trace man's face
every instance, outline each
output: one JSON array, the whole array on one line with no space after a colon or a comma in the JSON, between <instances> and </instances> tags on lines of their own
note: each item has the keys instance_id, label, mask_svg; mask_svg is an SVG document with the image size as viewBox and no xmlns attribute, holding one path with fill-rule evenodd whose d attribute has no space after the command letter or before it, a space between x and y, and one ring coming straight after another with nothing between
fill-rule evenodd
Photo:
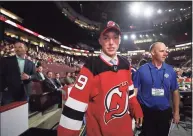
<instances>
[{"instance_id":1,"label":"man's face","mask_svg":"<svg viewBox=\"0 0 193 136\"><path fill-rule=\"evenodd\" d=\"M180 71L177 71L177 75L180 76L181 76Z\"/></svg>"},{"instance_id":2,"label":"man's face","mask_svg":"<svg viewBox=\"0 0 193 136\"><path fill-rule=\"evenodd\" d=\"M48 74L48 78L52 78L52 72L49 72Z\"/></svg>"},{"instance_id":3,"label":"man's face","mask_svg":"<svg viewBox=\"0 0 193 136\"><path fill-rule=\"evenodd\" d=\"M60 75L58 74L56 74L56 78L59 79L60 77Z\"/></svg>"},{"instance_id":4,"label":"man's face","mask_svg":"<svg viewBox=\"0 0 193 136\"><path fill-rule=\"evenodd\" d=\"M39 72L42 72L43 70L42 66L39 66L38 69Z\"/></svg>"},{"instance_id":5,"label":"man's face","mask_svg":"<svg viewBox=\"0 0 193 136\"><path fill-rule=\"evenodd\" d=\"M27 54L26 53L27 49L23 43L16 43L14 47L16 49L14 49L16 53L18 56L23 55Z\"/></svg>"},{"instance_id":6,"label":"man's face","mask_svg":"<svg viewBox=\"0 0 193 136\"><path fill-rule=\"evenodd\" d=\"M180 77L182 75L184 71L181 69L180 68L179 72Z\"/></svg>"},{"instance_id":7,"label":"man's face","mask_svg":"<svg viewBox=\"0 0 193 136\"><path fill-rule=\"evenodd\" d=\"M26 58L29 60L31 60L31 57L29 56Z\"/></svg>"},{"instance_id":8,"label":"man's face","mask_svg":"<svg viewBox=\"0 0 193 136\"><path fill-rule=\"evenodd\" d=\"M6 50L9 50L9 46L7 44L5 47Z\"/></svg>"},{"instance_id":9,"label":"man's face","mask_svg":"<svg viewBox=\"0 0 193 136\"><path fill-rule=\"evenodd\" d=\"M33 61L34 64L36 61L36 59L31 60Z\"/></svg>"},{"instance_id":10,"label":"man's face","mask_svg":"<svg viewBox=\"0 0 193 136\"><path fill-rule=\"evenodd\" d=\"M72 73L72 77L75 77L75 73Z\"/></svg>"},{"instance_id":11,"label":"man's face","mask_svg":"<svg viewBox=\"0 0 193 136\"><path fill-rule=\"evenodd\" d=\"M120 34L119 36L116 32L112 31L107 31L107 32L100 36L99 41L99 42L102 47L103 52L110 57L114 57L116 54L117 50L118 50L121 39L120 38Z\"/></svg>"},{"instance_id":12,"label":"man's face","mask_svg":"<svg viewBox=\"0 0 193 136\"><path fill-rule=\"evenodd\" d=\"M69 73L68 72L67 77L70 77L71 75L71 73Z\"/></svg>"},{"instance_id":13,"label":"man's face","mask_svg":"<svg viewBox=\"0 0 193 136\"><path fill-rule=\"evenodd\" d=\"M160 62L164 62L166 58L168 55L167 46L166 48L165 44L161 43L157 43L154 47L154 49L152 49L152 58L153 58Z\"/></svg>"}]
</instances>

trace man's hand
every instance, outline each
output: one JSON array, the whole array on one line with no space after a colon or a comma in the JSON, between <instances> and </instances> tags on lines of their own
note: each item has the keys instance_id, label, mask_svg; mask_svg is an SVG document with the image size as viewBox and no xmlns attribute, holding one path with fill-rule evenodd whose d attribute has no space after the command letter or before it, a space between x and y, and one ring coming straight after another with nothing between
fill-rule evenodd
<instances>
[{"instance_id":1,"label":"man's hand","mask_svg":"<svg viewBox=\"0 0 193 136\"><path fill-rule=\"evenodd\" d=\"M22 73L21 78L21 80L27 80L31 77L25 73Z\"/></svg>"},{"instance_id":2,"label":"man's hand","mask_svg":"<svg viewBox=\"0 0 193 136\"><path fill-rule=\"evenodd\" d=\"M179 113L174 113L173 116L173 123L178 124L179 123L180 117Z\"/></svg>"},{"instance_id":3,"label":"man's hand","mask_svg":"<svg viewBox=\"0 0 193 136\"><path fill-rule=\"evenodd\" d=\"M137 128L138 127L141 127L143 122L143 117L139 118L137 118L135 119L136 123Z\"/></svg>"}]
</instances>

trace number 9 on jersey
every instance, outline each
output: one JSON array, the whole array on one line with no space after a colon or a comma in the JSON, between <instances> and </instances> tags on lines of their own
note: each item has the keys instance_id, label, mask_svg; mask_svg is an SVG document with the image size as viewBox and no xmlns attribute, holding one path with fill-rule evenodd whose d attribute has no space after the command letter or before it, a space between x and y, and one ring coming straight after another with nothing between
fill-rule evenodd
<instances>
[{"instance_id":1,"label":"number 9 on jersey","mask_svg":"<svg viewBox=\"0 0 193 136\"><path fill-rule=\"evenodd\" d=\"M88 80L88 78L86 76L82 75L80 75L75 85L76 88L80 90L84 89L85 86Z\"/></svg>"}]
</instances>

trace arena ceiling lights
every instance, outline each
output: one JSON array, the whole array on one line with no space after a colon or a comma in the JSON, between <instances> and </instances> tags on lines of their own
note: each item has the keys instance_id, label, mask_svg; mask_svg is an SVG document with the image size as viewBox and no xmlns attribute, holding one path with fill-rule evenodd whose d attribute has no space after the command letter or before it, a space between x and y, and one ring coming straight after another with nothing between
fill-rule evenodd
<instances>
[{"instance_id":1,"label":"arena ceiling lights","mask_svg":"<svg viewBox=\"0 0 193 136\"><path fill-rule=\"evenodd\" d=\"M123 38L125 39L123 40L125 40L129 39L128 38L127 34L126 36L125 34Z\"/></svg>"},{"instance_id":2,"label":"arena ceiling lights","mask_svg":"<svg viewBox=\"0 0 193 136\"><path fill-rule=\"evenodd\" d=\"M50 39L47 38L41 35L26 28L8 19L1 15L0 16L0 21L2 21L15 27L23 31L25 31L31 34L44 40L48 42L50 42Z\"/></svg>"},{"instance_id":3,"label":"arena ceiling lights","mask_svg":"<svg viewBox=\"0 0 193 136\"><path fill-rule=\"evenodd\" d=\"M131 15L135 16L136 17L142 16L147 17L147 18L152 16L154 11L152 7L148 6L141 2L135 2L131 4L130 9Z\"/></svg>"},{"instance_id":4,"label":"arena ceiling lights","mask_svg":"<svg viewBox=\"0 0 193 136\"><path fill-rule=\"evenodd\" d=\"M129 6L129 7L131 15L133 15L135 17L150 17L155 13L160 14L165 13L167 14L168 12L171 13L175 11L180 11L182 13L185 11L191 11L192 13L191 8L192 7L183 8L167 9L165 10L159 9L156 11L154 11L153 7L152 7L146 3L139 2L135 2L133 3Z\"/></svg>"},{"instance_id":5,"label":"arena ceiling lights","mask_svg":"<svg viewBox=\"0 0 193 136\"><path fill-rule=\"evenodd\" d=\"M136 35L138 34L133 34L129 35L129 38L127 34L124 34L123 37L124 40L128 40L130 38L132 40L137 40L135 39L141 40L145 38L151 39L154 37L156 37L156 35L154 34L149 34L151 35L147 34L143 34L145 35L140 34ZM164 34L161 33L158 35L162 36ZM148 39L146 39L146 40L147 40Z\"/></svg>"},{"instance_id":6,"label":"arena ceiling lights","mask_svg":"<svg viewBox=\"0 0 193 136\"><path fill-rule=\"evenodd\" d=\"M89 53L89 51L85 50L77 49L69 47L62 45L60 45L60 47L68 50L79 52L85 53Z\"/></svg>"},{"instance_id":7,"label":"arena ceiling lights","mask_svg":"<svg viewBox=\"0 0 193 136\"><path fill-rule=\"evenodd\" d=\"M144 11L144 16L147 17L151 17L153 13L153 8L151 7L147 7Z\"/></svg>"},{"instance_id":8,"label":"arena ceiling lights","mask_svg":"<svg viewBox=\"0 0 193 136\"><path fill-rule=\"evenodd\" d=\"M23 22L23 19L16 15L5 9L1 7L0 8L0 13L1 13L15 20L16 20L21 23Z\"/></svg>"},{"instance_id":9,"label":"arena ceiling lights","mask_svg":"<svg viewBox=\"0 0 193 136\"><path fill-rule=\"evenodd\" d=\"M132 34L131 37L132 40L136 39L136 35L134 34Z\"/></svg>"},{"instance_id":10,"label":"arena ceiling lights","mask_svg":"<svg viewBox=\"0 0 193 136\"><path fill-rule=\"evenodd\" d=\"M188 43L176 45L175 44L176 49L178 47L189 46L193 44L192 42L190 42Z\"/></svg>"},{"instance_id":11,"label":"arena ceiling lights","mask_svg":"<svg viewBox=\"0 0 193 136\"><path fill-rule=\"evenodd\" d=\"M161 14L162 12L162 10L160 9L156 11L158 12L156 13Z\"/></svg>"},{"instance_id":12,"label":"arena ceiling lights","mask_svg":"<svg viewBox=\"0 0 193 136\"><path fill-rule=\"evenodd\" d=\"M140 11L141 13L142 3L140 2L137 2L133 3L130 7L130 12L133 14L131 15L137 16L141 14Z\"/></svg>"}]
</instances>

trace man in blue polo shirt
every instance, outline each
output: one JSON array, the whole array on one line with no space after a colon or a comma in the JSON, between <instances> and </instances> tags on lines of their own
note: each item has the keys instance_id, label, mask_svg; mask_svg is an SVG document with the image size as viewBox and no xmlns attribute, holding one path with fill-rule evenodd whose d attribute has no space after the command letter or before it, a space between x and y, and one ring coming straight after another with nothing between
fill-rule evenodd
<instances>
[{"instance_id":1,"label":"man in blue polo shirt","mask_svg":"<svg viewBox=\"0 0 193 136\"><path fill-rule=\"evenodd\" d=\"M171 66L165 63L164 62L168 54L167 49L164 43L158 42L155 43L150 46L150 50L152 57L152 61L141 66L135 74L134 81L135 90L137 93L137 97L140 103L143 110L144 116L144 120L142 128L142 132L144 136L168 136L169 129L170 125L170 122L172 118L171 97L173 97L173 121L174 123L178 123L180 118L179 115L179 103L180 99L178 89L178 85L175 72Z\"/></svg>"}]
</instances>

